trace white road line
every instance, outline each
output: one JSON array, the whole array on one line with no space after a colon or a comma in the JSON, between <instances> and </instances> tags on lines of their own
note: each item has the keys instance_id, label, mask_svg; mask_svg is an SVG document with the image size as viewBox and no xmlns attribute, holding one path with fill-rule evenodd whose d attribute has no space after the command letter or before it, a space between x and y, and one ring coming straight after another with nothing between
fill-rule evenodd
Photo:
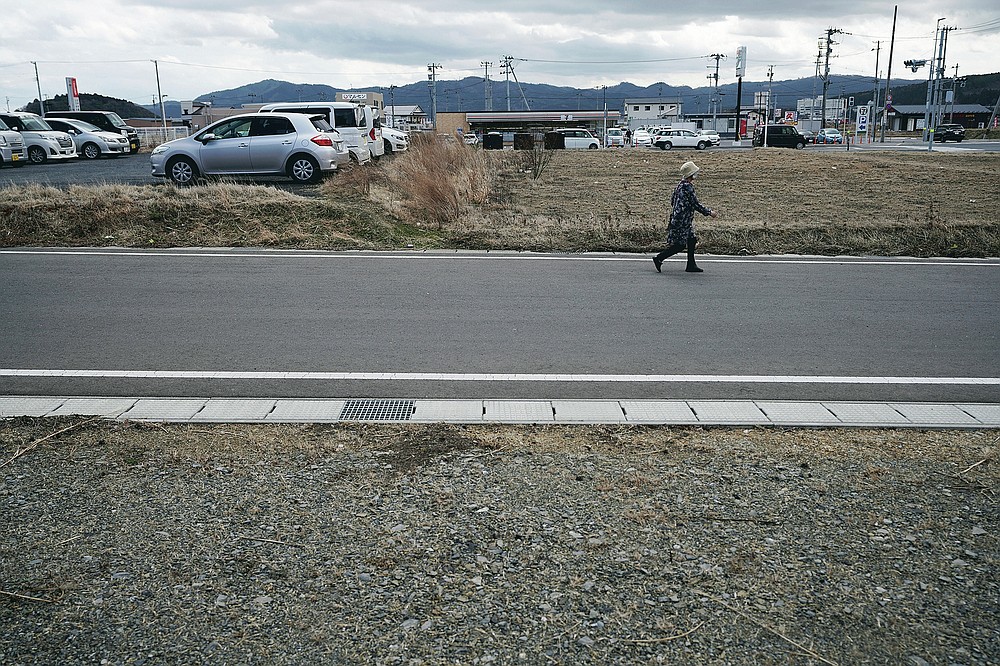
<instances>
[{"instance_id":1,"label":"white road line","mask_svg":"<svg viewBox=\"0 0 1000 666\"><path fill-rule=\"evenodd\" d=\"M401 251L397 253L346 253L340 252L318 253L306 251L300 253L278 252L249 252L245 253L207 252L195 252L72 250L33 250L1 249L0 255L52 255L82 257L93 256L159 258L182 257L197 258L246 259L315 259L338 260L377 259L397 261L406 260L488 261L507 260L519 261L626 262L648 263L651 254L610 256L526 253L522 254L500 252L473 254L446 254L435 251L423 254ZM801 258L768 256L764 257L736 257L725 255L699 255L699 260L713 263L782 264L806 264L916 266L934 267L947 266L1000 268L1000 261L988 259L953 260L934 258L923 260L897 260L848 257Z\"/></svg>"},{"instance_id":2,"label":"white road line","mask_svg":"<svg viewBox=\"0 0 1000 666\"><path fill-rule=\"evenodd\" d=\"M750 383L773 384L786 383L841 384L963 385L1000 386L1000 377L946 377L759 375L650 374L646 375L551 373L445 373L423 372L348 372L294 371L282 372L150 370L43 369L0 369L0 377L90 378L236 380L337 381L441 381L464 382L543 382L598 383Z\"/></svg>"}]
</instances>

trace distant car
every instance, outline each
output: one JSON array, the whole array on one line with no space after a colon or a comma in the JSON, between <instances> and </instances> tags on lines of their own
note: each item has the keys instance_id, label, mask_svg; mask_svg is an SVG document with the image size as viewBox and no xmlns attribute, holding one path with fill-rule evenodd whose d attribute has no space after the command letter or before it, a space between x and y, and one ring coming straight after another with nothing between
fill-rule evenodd
<instances>
[{"instance_id":1,"label":"distant car","mask_svg":"<svg viewBox=\"0 0 1000 666\"><path fill-rule=\"evenodd\" d=\"M269 112L232 116L212 124L193 135L162 144L153 149L150 158L153 177L168 178L178 185L192 185L205 176L232 175L286 175L298 183L317 182L321 176L349 163L351 158L339 133L330 126L321 115L313 116L301 113Z\"/></svg>"},{"instance_id":2,"label":"distant car","mask_svg":"<svg viewBox=\"0 0 1000 666\"><path fill-rule=\"evenodd\" d=\"M409 138L407 133L393 128L386 127L382 127L381 131L385 148L385 154L391 154L408 150L409 144Z\"/></svg>"},{"instance_id":3,"label":"distant car","mask_svg":"<svg viewBox=\"0 0 1000 666\"><path fill-rule=\"evenodd\" d=\"M599 145L598 140L586 129L579 128L577 129L559 129L555 131L564 136L565 149L598 149Z\"/></svg>"},{"instance_id":4,"label":"distant car","mask_svg":"<svg viewBox=\"0 0 1000 666\"><path fill-rule=\"evenodd\" d=\"M712 140L708 137L697 134L693 131L688 129L669 129L658 134L653 141L653 146L665 150L670 150L675 147L688 148L695 148L698 150L703 150L712 145Z\"/></svg>"},{"instance_id":5,"label":"distant car","mask_svg":"<svg viewBox=\"0 0 1000 666\"><path fill-rule=\"evenodd\" d=\"M766 126L766 145L770 147L783 147L801 149L805 147L806 143L805 138L794 126L781 124ZM751 145L761 147L765 145L765 126L758 126L754 131Z\"/></svg>"},{"instance_id":6,"label":"distant car","mask_svg":"<svg viewBox=\"0 0 1000 666\"><path fill-rule=\"evenodd\" d=\"M23 141L26 147L28 160L34 164L42 164L49 160L59 160L77 158L77 152L75 144L70 135L64 132L52 129L39 115L27 112L7 112L0 114L0 118L10 129L21 133Z\"/></svg>"},{"instance_id":7,"label":"distant car","mask_svg":"<svg viewBox=\"0 0 1000 666\"><path fill-rule=\"evenodd\" d=\"M816 135L814 143L819 144L841 144L845 141L843 136L836 128L823 128Z\"/></svg>"},{"instance_id":8,"label":"distant car","mask_svg":"<svg viewBox=\"0 0 1000 666\"><path fill-rule=\"evenodd\" d=\"M474 146L479 145L480 141L479 137L473 132L468 133L464 134L463 139L466 145Z\"/></svg>"},{"instance_id":9,"label":"distant car","mask_svg":"<svg viewBox=\"0 0 1000 666\"><path fill-rule=\"evenodd\" d=\"M45 120L54 129L66 132L73 138L78 153L81 157L91 160L103 156L115 156L128 155L131 151L129 139L127 135L105 131L88 122L75 119L50 117Z\"/></svg>"},{"instance_id":10,"label":"distant car","mask_svg":"<svg viewBox=\"0 0 1000 666\"><path fill-rule=\"evenodd\" d=\"M958 142L962 142L965 137L965 128L959 124L943 124L935 127L934 137L934 141L945 142L951 140Z\"/></svg>"},{"instance_id":11,"label":"distant car","mask_svg":"<svg viewBox=\"0 0 1000 666\"><path fill-rule=\"evenodd\" d=\"M806 130L801 130L800 133L803 137L808 145L810 143L815 143L815 136L813 132Z\"/></svg>"},{"instance_id":12,"label":"distant car","mask_svg":"<svg viewBox=\"0 0 1000 666\"><path fill-rule=\"evenodd\" d=\"M622 129L618 128L609 128L605 136L605 147L621 146L625 146L625 135Z\"/></svg>"},{"instance_id":13,"label":"distant car","mask_svg":"<svg viewBox=\"0 0 1000 666\"><path fill-rule=\"evenodd\" d=\"M648 131L642 129L638 129L633 132L632 141L632 145L636 147L652 147L653 139Z\"/></svg>"},{"instance_id":14,"label":"distant car","mask_svg":"<svg viewBox=\"0 0 1000 666\"><path fill-rule=\"evenodd\" d=\"M697 134L710 140L712 146L719 146L721 143L721 138L717 131L713 129L702 129L697 131Z\"/></svg>"}]
</instances>

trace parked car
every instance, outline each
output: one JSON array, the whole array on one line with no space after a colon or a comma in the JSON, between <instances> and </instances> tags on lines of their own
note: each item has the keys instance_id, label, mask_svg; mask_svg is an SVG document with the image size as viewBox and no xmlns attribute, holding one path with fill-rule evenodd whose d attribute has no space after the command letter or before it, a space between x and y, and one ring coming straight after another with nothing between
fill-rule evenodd
<instances>
[{"instance_id":1,"label":"parked car","mask_svg":"<svg viewBox=\"0 0 1000 666\"><path fill-rule=\"evenodd\" d=\"M958 142L964 141L965 136L965 128L959 124L943 124L935 127L934 137L934 141L945 142L951 140Z\"/></svg>"},{"instance_id":2,"label":"parked car","mask_svg":"<svg viewBox=\"0 0 1000 666\"><path fill-rule=\"evenodd\" d=\"M814 133L808 130L800 130L800 134L802 135L808 145L810 143L815 143L815 137Z\"/></svg>"},{"instance_id":3,"label":"parked car","mask_svg":"<svg viewBox=\"0 0 1000 666\"><path fill-rule=\"evenodd\" d=\"M18 132L12 130L0 119L0 168L4 165L22 166L27 163L27 153L22 135Z\"/></svg>"},{"instance_id":4,"label":"parked car","mask_svg":"<svg viewBox=\"0 0 1000 666\"><path fill-rule=\"evenodd\" d=\"M132 155L140 150L140 139L137 129L130 126L116 113L110 111L90 110L88 111L48 111L45 115L46 119L50 118L70 118L84 121L96 126L104 131L125 135L129 141L129 151Z\"/></svg>"},{"instance_id":5,"label":"parked car","mask_svg":"<svg viewBox=\"0 0 1000 666\"><path fill-rule=\"evenodd\" d=\"M822 128L817 134L813 143L820 144L841 144L845 141L843 136L836 128Z\"/></svg>"},{"instance_id":6,"label":"parked car","mask_svg":"<svg viewBox=\"0 0 1000 666\"><path fill-rule=\"evenodd\" d=\"M712 129L701 129L696 132L696 134L707 139L711 140L711 145L716 146L721 145L721 137L716 130Z\"/></svg>"},{"instance_id":7,"label":"parked car","mask_svg":"<svg viewBox=\"0 0 1000 666\"><path fill-rule=\"evenodd\" d=\"M332 127L338 130L349 148L356 161L361 165L377 159L384 154L384 142L378 138L374 112L371 106L362 106L349 102L285 102L266 104L260 108L258 112L302 113L312 116L321 114Z\"/></svg>"},{"instance_id":8,"label":"parked car","mask_svg":"<svg viewBox=\"0 0 1000 666\"><path fill-rule=\"evenodd\" d=\"M468 132L463 135L463 140L466 145L475 146L480 145L480 140L478 136L473 132Z\"/></svg>"},{"instance_id":9,"label":"parked car","mask_svg":"<svg viewBox=\"0 0 1000 666\"><path fill-rule=\"evenodd\" d=\"M625 146L625 134L621 128L609 128L605 136L605 147L621 146Z\"/></svg>"},{"instance_id":10,"label":"parked car","mask_svg":"<svg viewBox=\"0 0 1000 666\"><path fill-rule=\"evenodd\" d=\"M599 149L599 141L586 129L579 128L577 129L559 129L555 131L563 135L566 149Z\"/></svg>"},{"instance_id":11,"label":"parked car","mask_svg":"<svg viewBox=\"0 0 1000 666\"><path fill-rule=\"evenodd\" d=\"M649 132L643 129L638 129L633 132L632 141L632 145L636 147L648 147L652 146L653 139Z\"/></svg>"},{"instance_id":12,"label":"parked car","mask_svg":"<svg viewBox=\"0 0 1000 666\"><path fill-rule=\"evenodd\" d=\"M314 116L298 113L270 113L245 114L229 117L212 124L193 135L159 145L151 152L152 176L168 178L178 185L191 185L205 176L220 175L286 175L298 183L310 183L348 163L351 159L341 136L320 115Z\"/></svg>"},{"instance_id":13,"label":"parked car","mask_svg":"<svg viewBox=\"0 0 1000 666\"><path fill-rule=\"evenodd\" d=\"M384 145L384 150L385 154L390 154L398 152L403 152L409 149L409 138L407 133L399 130L387 127L382 127L381 129Z\"/></svg>"},{"instance_id":14,"label":"parked car","mask_svg":"<svg viewBox=\"0 0 1000 666\"><path fill-rule=\"evenodd\" d=\"M806 143L805 139L795 126L780 124L766 126L766 144L770 147L783 147L801 149L805 147ZM764 146L765 140L765 126L761 125L754 130L752 141L752 146Z\"/></svg>"},{"instance_id":15,"label":"parked car","mask_svg":"<svg viewBox=\"0 0 1000 666\"><path fill-rule=\"evenodd\" d=\"M712 145L712 141L707 137L696 134L694 131L687 129L669 129L657 134L653 141L653 146L665 150L669 150L675 147L692 148L703 150Z\"/></svg>"},{"instance_id":16,"label":"parked car","mask_svg":"<svg viewBox=\"0 0 1000 666\"><path fill-rule=\"evenodd\" d=\"M71 159L77 156L76 148L72 138L65 132L54 130L38 115L26 112L8 112L0 114L0 119L11 129L21 133L26 148L28 160L34 164L41 164L50 159L56 160Z\"/></svg>"},{"instance_id":17,"label":"parked car","mask_svg":"<svg viewBox=\"0 0 1000 666\"><path fill-rule=\"evenodd\" d=\"M78 154L85 159L95 159L103 155L108 156L118 156L130 154L130 144L127 135L104 131L92 124L81 120L57 118L47 118L46 122L54 129L66 132L73 138Z\"/></svg>"}]
</instances>

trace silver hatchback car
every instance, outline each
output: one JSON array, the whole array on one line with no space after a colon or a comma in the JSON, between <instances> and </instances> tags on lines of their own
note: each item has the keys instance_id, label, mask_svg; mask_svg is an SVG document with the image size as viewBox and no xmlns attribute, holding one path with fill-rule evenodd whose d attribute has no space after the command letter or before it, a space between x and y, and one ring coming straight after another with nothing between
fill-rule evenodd
<instances>
[{"instance_id":1,"label":"silver hatchback car","mask_svg":"<svg viewBox=\"0 0 1000 666\"><path fill-rule=\"evenodd\" d=\"M341 136L321 117L295 113L256 113L228 117L209 126L191 136L164 143L153 149L150 159L153 177L166 177L178 185L191 185L206 176L247 175L286 175L298 183L316 182L322 175L348 163L350 159Z\"/></svg>"}]
</instances>

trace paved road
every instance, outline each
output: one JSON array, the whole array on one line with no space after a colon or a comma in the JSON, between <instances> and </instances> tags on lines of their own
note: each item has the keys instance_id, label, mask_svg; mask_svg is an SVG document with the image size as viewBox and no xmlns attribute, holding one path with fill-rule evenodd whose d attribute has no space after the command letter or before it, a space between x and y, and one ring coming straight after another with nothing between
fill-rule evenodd
<instances>
[{"instance_id":1,"label":"paved road","mask_svg":"<svg viewBox=\"0 0 1000 666\"><path fill-rule=\"evenodd\" d=\"M673 259L657 274L647 256L450 253L338 253L254 251L46 251L0 249L0 394L65 395L314 396L480 398L696 398L959 401L1000 402L1000 313L1000 260L914 261L767 257L703 259L706 274L690 275ZM10 376L15 369L53 372L54 377ZM64 370L91 370L95 376L66 378ZM992 378L994 383L979 384L968 378Z\"/></svg>"}]
</instances>

